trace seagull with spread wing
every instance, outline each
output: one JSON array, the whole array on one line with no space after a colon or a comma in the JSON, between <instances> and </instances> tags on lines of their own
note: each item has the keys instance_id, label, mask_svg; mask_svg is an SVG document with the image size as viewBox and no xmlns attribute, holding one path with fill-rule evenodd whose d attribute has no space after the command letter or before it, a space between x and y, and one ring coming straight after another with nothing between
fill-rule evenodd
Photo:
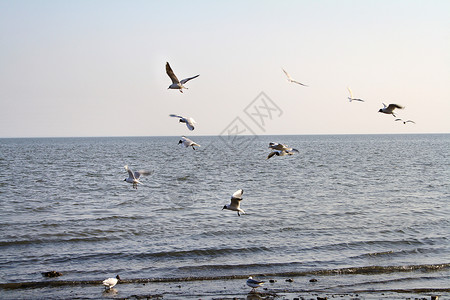
<instances>
[{"instance_id":1,"label":"seagull with spread wing","mask_svg":"<svg viewBox=\"0 0 450 300\"><path fill-rule=\"evenodd\" d=\"M386 104L382 103L384 107L378 110L380 111L377 111L383 113L388 114L392 114L395 118L396 116L393 111L397 108L400 109L401 109L405 108L397 104L389 104L387 107Z\"/></svg>"},{"instance_id":2,"label":"seagull with spread wing","mask_svg":"<svg viewBox=\"0 0 450 300\"><path fill-rule=\"evenodd\" d=\"M401 119L395 119L395 121L400 121L404 123L402 124L411 123L415 124L416 123L412 120L407 120L405 121Z\"/></svg>"},{"instance_id":3,"label":"seagull with spread wing","mask_svg":"<svg viewBox=\"0 0 450 300\"><path fill-rule=\"evenodd\" d=\"M226 209L234 211L237 211L238 216L240 216L240 213L245 214L245 211L240 208L240 202L242 199L243 189L240 189L234 193L231 198L231 203L227 205L226 205L221 209Z\"/></svg>"},{"instance_id":4,"label":"seagull with spread wing","mask_svg":"<svg viewBox=\"0 0 450 300\"><path fill-rule=\"evenodd\" d=\"M350 97L348 97L349 102L356 101L364 102L364 100L358 98L354 98L353 95L352 91L349 86L348 88L347 86L348 92L349 90Z\"/></svg>"},{"instance_id":5,"label":"seagull with spread wing","mask_svg":"<svg viewBox=\"0 0 450 300\"><path fill-rule=\"evenodd\" d=\"M129 177L123 180L131 184L133 184L133 188L137 189L137 185L140 184L142 184L139 180L141 176L146 175L148 175L152 172L150 172L143 170L133 172L128 166L128 165L123 166L128 173Z\"/></svg>"},{"instance_id":6,"label":"seagull with spread wing","mask_svg":"<svg viewBox=\"0 0 450 300\"><path fill-rule=\"evenodd\" d=\"M282 68L283 72L286 74L287 78L288 81L294 83L296 83L300 85L305 86L307 87L308 86L295 80L289 75L289 73Z\"/></svg>"},{"instance_id":7,"label":"seagull with spread wing","mask_svg":"<svg viewBox=\"0 0 450 300\"><path fill-rule=\"evenodd\" d=\"M172 81L172 84L167 88L170 89L178 89L181 93L183 92L182 90L183 88L188 89L183 85L190 80L198 77L199 75L194 76L192 77L186 78L180 81L178 79L174 73L168 62L166 62L166 72Z\"/></svg>"},{"instance_id":8,"label":"seagull with spread wing","mask_svg":"<svg viewBox=\"0 0 450 300\"><path fill-rule=\"evenodd\" d=\"M196 150L194 146L200 147L200 145L194 142L188 138L187 138L184 136L182 136L178 143L179 144L180 144L186 148L190 146L195 150Z\"/></svg>"},{"instance_id":9,"label":"seagull with spread wing","mask_svg":"<svg viewBox=\"0 0 450 300\"><path fill-rule=\"evenodd\" d=\"M168 115L171 117L175 117L180 119L179 122L184 123L185 123L188 129L192 131L193 129L194 131L194 125L196 122L193 118L180 116L178 115L172 114Z\"/></svg>"}]
</instances>

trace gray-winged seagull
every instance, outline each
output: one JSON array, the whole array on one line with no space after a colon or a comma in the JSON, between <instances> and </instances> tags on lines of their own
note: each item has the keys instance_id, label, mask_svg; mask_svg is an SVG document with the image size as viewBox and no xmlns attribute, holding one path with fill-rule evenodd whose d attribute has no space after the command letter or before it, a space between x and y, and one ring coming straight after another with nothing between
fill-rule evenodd
<instances>
[{"instance_id":1,"label":"gray-winged seagull","mask_svg":"<svg viewBox=\"0 0 450 300\"><path fill-rule=\"evenodd\" d=\"M195 146L200 147L200 145L194 142L188 138L187 138L184 136L182 136L178 143L179 144L180 144L186 148L190 146L195 150L197 150L193 147Z\"/></svg>"},{"instance_id":2,"label":"gray-winged seagull","mask_svg":"<svg viewBox=\"0 0 450 300\"><path fill-rule=\"evenodd\" d=\"M252 292L254 292L256 288L257 288L263 285L265 281L261 281L253 279L251 275L247 280L246 283L248 286L252 287Z\"/></svg>"},{"instance_id":3,"label":"gray-winged seagull","mask_svg":"<svg viewBox=\"0 0 450 300\"><path fill-rule=\"evenodd\" d=\"M178 89L182 94L182 90L183 88L188 89L183 85L190 80L198 77L199 75L194 76L192 77L186 78L180 81L178 79L174 73L168 62L166 62L166 72L172 81L172 84L167 88L170 89Z\"/></svg>"},{"instance_id":4,"label":"gray-winged seagull","mask_svg":"<svg viewBox=\"0 0 450 300\"><path fill-rule=\"evenodd\" d=\"M143 170L138 171L134 172L127 166L129 165L125 165L124 167L128 173L129 177L123 180L131 184L133 184L133 188L137 189L137 185L139 184L143 184L139 181L139 178L143 175L148 175L152 172L150 172Z\"/></svg>"},{"instance_id":5,"label":"gray-winged seagull","mask_svg":"<svg viewBox=\"0 0 450 300\"><path fill-rule=\"evenodd\" d=\"M226 209L234 211L237 211L238 216L240 216L240 213L245 214L245 211L240 208L240 202L242 199L243 189L240 189L234 193L231 198L231 202L229 205L225 205L221 210Z\"/></svg>"},{"instance_id":6,"label":"gray-winged seagull","mask_svg":"<svg viewBox=\"0 0 450 300\"><path fill-rule=\"evenodd\" d=\"M168 115L171 117L175 117L180 119L179 122L184 123L185 123L188 129L192 131L195 128L194 125L196 122L193 118L189 117L185 117L173 114Z\"/></svg>"},{"instance_id":7,"label":"gray-winged seagull","mask_svg":"<svg viewBox=\"0 0 450 300\"><path fill-rule=\"evenodd\" d=\"M305 86L307 87L308 86L295 80L289 75L289 73L282 68L283 72L286 74L287 78L288 81L294 83L296 83L300 85Z\"/></svg>"},{"instance_id":8,"label":"gray-winged seagull","mask_svg":"<svg viewBox=\"0 0 450 300\"><path fill-rule=\"evenodd\" d=\"M396 116L393 112L396 108L401 109L405 108L397 104L390 104L387 106L383 103L382 103L384 107L378 110L380 111L377 111L383 113L388 114L392 114L395 118Z\"/></svg>"},{"instance_id":9,"label":"gray-winged seagull","mask_svg":"<svg viewBox=\"0 0 450 300\"><path fill-rule=\"evenodd\" d=\"M402 124L411 123L415 124L416 123L412 120L408 120L404 121L401 119L395 119L395 121L400 121L404 123Z\"/></svg>"}]
</instances>

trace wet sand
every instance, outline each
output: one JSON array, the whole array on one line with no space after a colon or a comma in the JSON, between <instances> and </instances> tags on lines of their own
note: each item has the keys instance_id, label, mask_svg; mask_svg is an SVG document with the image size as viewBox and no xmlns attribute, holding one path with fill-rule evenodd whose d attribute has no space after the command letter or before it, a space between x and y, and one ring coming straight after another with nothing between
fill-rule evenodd
<instances>
[{"instance_id":1,"label":"wet sand","mask_svg":"<svg viewBox=\"0 0 450 300\"><path fill-rule=\"evenodd\" d=\"M259 288L254 293L245 283L245 278L217 280L167 281L160 281L153 279L125 279L115 287L110 290L105 290L101 284L101 280L71 282L59 280L52 280L30 283L1 284L0 289L1 299L184 299L188 300L195 299L249 299L253 300L262 299L301 299L305 300L338 299L429 299L450 299L450 287L438 288L372 289L360 290L324 286L320 277L315 281L310 278L302 277L298 278L270 278L259 278L266 281L263 287Z\"/></svg>"}]
</instances>

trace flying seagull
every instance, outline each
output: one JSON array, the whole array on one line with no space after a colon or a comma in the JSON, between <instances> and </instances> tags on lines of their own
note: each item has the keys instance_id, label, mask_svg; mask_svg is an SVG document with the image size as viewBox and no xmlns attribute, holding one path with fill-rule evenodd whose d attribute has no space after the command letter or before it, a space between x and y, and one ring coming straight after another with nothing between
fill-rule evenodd
<instances>
[{"instance_id":1,"label":"flying seagull","mask_svg":"<svg viewBox=\"0 0 450 300\"><path fill-rule=\"evenodd\" d=\"M295 80L282 68L283 72L286 74L287 78L288 81L294 83L296 83L300 85L305 86L307 87L308 86Z\"/></svg>"},{"instance_id":2,"label":"flying seagull","mask_svg":"<svg viewBox=\"0 0 450 300\"><path fill-rule=\"evenodd\" d=\"M350 102L355 101L365 102L364 101L364 100L357 98L353 98L353 94L351 89L349 88L351 87L347 87L348 91L349 91L350 97L348 97L348 99Z\"/></svg>"},{"instance_id":3,"label":"flying seagull","mask_svg":"<svg viewBox=\"0 0 450 300\"><path fill-rule=\"evenodd\" d=\"M254 292L256 288L257 288L263 285L265 281L261 281L253 279L251 275L247 280L246 283L248 286L252 287L252 292Z\"/></svg>"},{"instance_id":4,"label":"flying seagull","mask_svg":"<svg viewBox=\"0 0 450 300\"><path fill-rule=\"evenodd\" d=\"M195 150L197 150L193 147L195 146L200 147L200 145L187 138L184 136L182 136L178 143L178 144L182 144L182 146L184 146L186 148L190 146Z\"/></svg>"},{"instance_id":5,"label":"flying seagull","mask_svg":"<svg viewBox=\"0 0 450 300\"><path fill-rule=\"evenodd\" d=\"M179 122L184 123L185 123L188 129L192 131L193 129L194 131L194 125L196 122L193 118L187 117L186 118L178 115L172 114L168 115L171 117L175 117L180 119Z\"/></svg>"},{"instance_id":6,"label":"flying seagull","mask_svg":"<svg viewBox=\"0 0 450 300\"><path fill-rule=\"evenodd\" d=\"M181 93L183 92L182 90L183 88L188 89L183 85L190 80L198 77L199 75L194 76L192 77L186 78L180 81L178 79L174 73L168 62L166 62L166 72L172 81L172 84L167 88L170 89L178 89Z\"/></svg>"},{"instance_id":7,"label":"flying seagull","mask_svg":"<svg viewBox=\"0 0 450 300\"><path fill-rule=\"evenodd\" d=\"M245 211L240 208L240 202L242 199L243 189L240 189L233 194L231 198L231 202L229 205L225 205L221 210L226 209L234 211L237 211L238 216L240 216L240 213L245 214Z\"/></svg>"},{"instance_id":8,"label":"flying seagull","mask_svg":"<svg viewBox=\"0 0 450 300\"><path fill-rule=\"evenodd\" d=\"M298 150L294 149L291 151L283 150L281 151L277 150L273 151L268 155L267 159L269 159L275 155L277 156L281 156L292 155L295 153L298 153Z\"/></svg>"},{"instance_id":9,"label":"flying seagull","mask_svg":"<svg viewBox=\"0 0 450 300\"><path fill-rule=\"evenodd\" d=\"M105 287L105 289L110 289L114 287L118 282L119 282L120 278L118 274L115 278L108 278L106 279L102 282Z\"/></svg>"},{"instance_id":10,"label":"flying seagull","mask_svg":"<svg viewBox=\"0 0 450 300\"><path fill-rule=\"evenodd\" d=\"M387 106L383 103L382 103L384 107L378 110L380 111L377 111L383 113L388 114L392 114L395 118L396 116L393 112L396 108L401 109L405 108L397 104L390 104Z\"/></svg>"},{"instance_id":11,"label":"flying seagull","mask_svg":"<svg viewBox=\"0 0 450 300\"><path fill-rule=\"evenodd\" d=\"M408 120L404 121L401 119L395 119L395 121L400 121L404 123L404 124L408 123L412 123L415 124L415 122L411 120Z\"/></svg>"},{"instance_id":12,"label":"flying seagull","mask_svg":"<svg viewBox=\"0 0 450 300\"><path fill-rule=\"evenodd\" d=\"M268 155L267 159L269 159L275 155L278 156L292 155L299 152L297 149L291 148L286 145L278 143L274 143L273 142L269 143L269 148L274 150Z\"/></svg>"},{"instance_id":13,"label":"flying seagull","mask_svg":"<svg viewBox=\"0 0 450 300\"><path fill-rule=\"evenodd\" d=\"M143 170L137 171L133 173L131 169L128 166L128 165L123 166L128 173L129 177L123 180L129 183L133 184L133 188L137 189L137 185L139 184L143 184L139 181L139 178L143 175L149 175L150 173L150 172Z\"/></svg>"}]
</instances>

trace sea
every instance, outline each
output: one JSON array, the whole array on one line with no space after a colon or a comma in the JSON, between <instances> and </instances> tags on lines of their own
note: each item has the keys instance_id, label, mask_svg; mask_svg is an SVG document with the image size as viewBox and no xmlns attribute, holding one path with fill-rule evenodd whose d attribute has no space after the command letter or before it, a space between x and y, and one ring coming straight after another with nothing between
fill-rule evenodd
<instances>
[{"instance_id":1,"label":"sea","mask_svg":"<svg viewBox=\"0 0 450 300\"><path fill-rule=\"evenodd\" d=\"M216 299L248 294L251 289L244 284L248 275L266 281L264 293L287 293L285 297L302 293L363 293L392 298L416 295L438 295L443 299L450 299L450 134L368 135L190 136L200 147L184 148L177 144L180 137L0 138L0 299L73 299L126 298L140 294L168 299ZM268 158L270 142L282 143L299 150L293 155ZM223 210L223 206L230 203L231 195L240 188L244 191L241 207L246 213L239 216L235 211ZM141 178L142 184L136 189L124 180L127 176L125 164L134 171L147 170L150 174ZM100 281L119 274L122 280L115 288L115 293L105 293ZM42 272L59 271L62 276L47 279Z\"/></svg>"}]
</instances>

